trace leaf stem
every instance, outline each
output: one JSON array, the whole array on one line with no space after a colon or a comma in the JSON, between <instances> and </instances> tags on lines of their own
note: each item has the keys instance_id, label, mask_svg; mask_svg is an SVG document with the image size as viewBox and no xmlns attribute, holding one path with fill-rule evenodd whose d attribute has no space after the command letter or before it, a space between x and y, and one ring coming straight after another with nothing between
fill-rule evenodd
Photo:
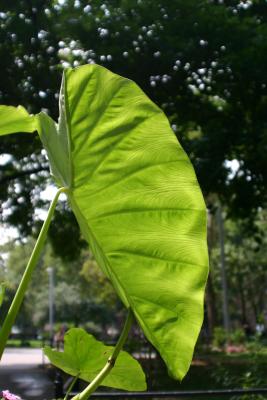
<instances>
[{"instance_id":1,"label":"leaf stem","mask_svg":"<svg viewBox=\"0 0 267 400\"><path fill-rule=\"evenodd\" d=\"M73 387L77 381L79 377L79 373L78 375L74 377L69 386L66 393L64 399L62 400L67 400L70 393Z\"/></svg>"},{"instance_id":2,"label":"leaf stem","mask_svg":"<svg viewBox=\"0 0 267 400\"><path fill-rule=\"evenodd\" d=\"M61 193L69 191L66 187L61 187L57 192L49 208L47 216L44 222L30 258L20 283L13 300L0 331L0 358L1 360L4 350L5 346L19 310L32 275L33 272L39 258L41 251L42 251L47 234L48 229L50 225L54 212L58 199Z\"/></svg>"},{"instance_id":3,"label":"leaf stem","mask_svg":"<svg viewBox=\"0 0 267 400\"><path fill-rule=\"evenodd\" d=\"M90 396L96 390L106 377L111 371L115 364L117 358L128 336L131 326L133 322L133 313L129 308L127 317L121 334L112 354L107 361L107 362L103 368L88 386L80 393L72 398L72 400L87 400Z\"/></svg>"}]
</instances>

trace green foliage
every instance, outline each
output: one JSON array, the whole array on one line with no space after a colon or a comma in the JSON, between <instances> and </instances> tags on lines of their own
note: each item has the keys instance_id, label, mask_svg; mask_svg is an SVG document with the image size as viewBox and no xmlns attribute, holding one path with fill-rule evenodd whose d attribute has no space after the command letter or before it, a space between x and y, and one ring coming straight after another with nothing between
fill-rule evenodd
<instances>
[{"instance_id":1,"label":"green foliage","mask_svg":"<svg viewBox=\"0 0 267 400\"><path fill-rule=\"evenodd\" d=\"M256 323L261 321L263 324L262 315L266 307L266 291L267 268L266 253L267 249L266 232L266 214L265 210L259 210L254 221L254 225L257 229L256 233L248 232L242 221L234 221L228 218L225 222L225 246L226 268L228 287L229 308L231 320L234 325L241 328L247 335L251 335L255 330ZM219 267L220 261L220 251L218 247L219 242L216 229L213 229L212 238L213 244L210 257L211 266L213 274L215 289L217 293L217 302L216 304L218 320L222 321L221 310L221 272Z\"/></svg>"},{"instance_id":2,"label":"green foliage","mask_svg":"<svg viewBox=\"0 0 267 400\"><path fill-rule=\"evenodd\" d=\"M263 1L242 5L232 2L222 2L192 0L156 1L152 0L115 2L108 0L103 4L98 0L76 2L67 0L62 4L45 0L37 0L33 8L27 0L15 4L3 0L1 11L0 55L2 62L0 78L0 102L9 105L23 104L31 114L45 108L54 119L57 115L58 87L62 68L94 62L101 63L116 72L135 80L156 103L163 108L176 130L180 140L194 162L198 178L206 196L217 192L232 214L246 219L266 204L266 87L265 72L267 68L266 43L263 39L267 31L266 8ZM47 173L48 165L41 151L40 141L20 134L20 142L13 136L1 138L0 152L10 154L8 162L0 166L0 200L4 206L7 199L12 212L1 215L3 220L18 227L24 236L32 233L32 228L35 224L33 209L39 199L35 187L43 188L49 178ZM239 160L239 171L233 174L225 160ZM20 202L16 193L20 184Z\"/></svg>"},{"instance_id":3,"label":"green foliage","mask_svg":"<svg viewBox=\"0 0 267 400\"><path fill-rule=\"evenodd\" d=\"M247 360L243 359L236 361L236 366L234 361L235 360L230 360L231 364L220 364L220 362L211 372L211 376L218 386L218 387L222 387L231 389L235 387L239 387L244 389L255 388L264 388L266 384L265 374L266 366L266 359L260 357L261 351L257 353L248 354ZM264 395L250 394L242 395L242 399L247 400L262 400L266 397ZM240 396L233 396L229 399L236 400L240 399ZM231 365L235 365L235 368L231 367Z\"/></svg>"},{"instance_id":4,"label":"green foliage","mask_svg":"<svg viewBox=\"0 0 267 400\"><path fill-rule=\"evenodd\" d=\"M55 255L61 257L62 260L67 263L71 262L75 263L79 258L81 254L83 248L87 247L87 243L85 241L81 236L79 226L75 217L73 213L65 202L61 202L58 206L55 212L53 219L53 223L50 228L49 233L49 238ZM64 253L62 250L64 247ZM68 246L65 244L68 243Z\"/></svg>"},{"instance_id":5,"label":"green foliage","mask_svg":"<svg viewBox=\"0 0 267 400\"><path fill-rule=\"evenodd\" d=\"M228 343L230 343L236 345L244 344L246 341L246 336L244 330L240 328L234 329L231 333L227 333L224 328L220 327L215 327L213 337L213 346L214 346L218 348L222 348Z\"/></svg>"},{"instance_id":6,"label":"green foliage","mask_svg":"<svg viewBox=\"0 0 267 400\"><path fill-rule=\"evenodd\" d=\"M85 237L90 244L98 263L110 279L124 304L132 308L147 337L158 349L175 377L181 379L187 371L202 320L203 283L205 283L207 258L205 244L205 208L191 165L175 138L163 114L142 92L134 83L113 74L99 66L85 66L75 70L66 70L61 89L61 127L56 140L62 140L61 151L65 151L65 157L71 160L72 170L66 168L56 175L56 179L62 183L71 182L70 202ZM49 159L56 159L56 146L46 147ZM172 348L172 353L162 341L162 335ZM65 146L66 139L61 132L68 134L69 147ZM197 287L192 296L192 280ZM196 243L195 234L201 239ZM153 143L149 140L153 131ZM164 181L168 170L168 182ZM178 292L176 281L180 283ZM189 230L192 224L194 233ZM160 300L157 293L162 293ZM182 312L183 319L178 318Z\"/></svg>"},{"instance_id":7,"label":"green foliage","mask_svg":"<svg viewBox=\"0 0 267 400\"><path fill-rule=\"evenodd\" d=\"M79 328L72 328L64 335L64 352L59 352L54 350L49 347L44 347L44 352L53 364L67 373L75 377L77 376L86 381L91 382L106 364L114 349L112 346L106 346L102 343L96 340L92 335L88 334L83 330ZM131 390L140 391L146 390L145 376L138 362L123 350L119 355L116 362L109 375L103 380L102 385L131 391Z\"/></svg>"},{"instance_id":8,"label":"green foliage","mask_svg":"<svg viewBox=\"0 0 267 400\"><path fill-rule=\"evenodd\" d=\"M4 299L5 291L5 286L2 284L0 284L0 307L2 304Z\"/></svg>"},{"instance_id":9,"label":"green foliage","mask_svg":"<svg viewBox=\"0 0 267 400\"><path fill-rule=\"evenodd\" d=\"M266 339L261 337L263 336L257 333L246 343L246 347L249 352L255 357L256 356L262 356L263 358L266 357L267 354Z\"/></svg>"},{"instance_id":10,"label":"green foliage","mask_svg":"<svg viewBox=\"0 0 267 400\"><path fill-rule=\"evenodd\" d=\"M114 289L110 281L107 277L102 271L97 264L93 256L90 252L87 252L80 273L81 277L83 277L86 282L86 287L84 284L84 290L86 289L90 293L90 297L95 300L96 304L101 304L106 307L110 306L114 308L117 302L118 298Z\"/></svg>"},{"instance_id":11,"label":"green foliage","mask_svg":"<svg viewBox=\"0 0 267 400\"><path fill-rule=\"evenodd\" d=\"M224 328L220 327L216 327L214 328L213 339L213 345L219 348L224 346L227 342L227 333Z\"/></svg>"},{"instance_id":12,"label":"green foliage","mask_svg":"<svg viewBox=\"0 0 267 400\"><path fill-rule=\"evenodd\" d=\"M231 342L238 345L240 344L244 344L246 340L246 336L244 330L240 328L238 329L236 329L231 333L230 338Z\"/></svg>"},{"instance_id":13,"label":"green foliage","mask_svg":"<svg viewBox=\"0 0 267 400\"><path fill-rule=\"evenodd\" d=\"M194 346L203 320L203 294L207 273L206 222L206 208L191 164L175 137L166 117L158 107L148 99L136 84L97 65L88 65L73 70L68 68L63 76L60 97L60 113L58 126L44 112L35 116L36 126L50 161L52 174L59 186L67 186L65 190L84 236L89 243L97 262L108 277L125 306L132 309L146 336L162 355L173 377L182 379L189 368ZM8 112L4 105L0 109Z\"/></svg>"},{"instance_id":14,"label":"green foliage","mask_svg":"<svg viewBox=\"0 0 267 400\"><path fill-rule=\"evenodd\" d=\"M18 108L12 107L0 107L0 135L4 135L7 133L14 133L22 131L23 132L33 132L36 128L35 117L29 115L27 111L21 106L16 107Z\"/></svg>"},{"instance_id":15,"label":"green foliage","mask_svg":"<svg viewBox=\"0 0 267 400\"><path fill-rule=\"evenodd\" d=\"M55 278L55 286L54 290L55 300L55 316L59 324L65 323L69 325L73 322L75 325L83 326L91 321L91 324L96 326L97 331L105 330L105 326L112 321L117 320L122 307L118 302L115 292L108 280L99 269L92 257L87 251L83 253L82 260L78 258L74 261L62 260L62 258L54 255L51 246L47 245L44 249L41 258L38 263L37 270L33 275L29 288L25 296L22 307L16 321L16 325L25 332L31 334L37 331L37 330L43 334L43 328L48 320L48 294L49 286L47 268L53 266ZM1 246L2 251L8 252L8 257L3 263L1 270L3 274L1 278L6 284L5 304L2 306L6 308L11 301L22 277L25 267L30 256L34 245L34 240L29 237L27 243L6 243L5 248ZM92 269L88 270L90 265L94 265ZM1 317L0 322L4 313L0 313ZM83 272L85 267L86 273Z\"/></svg>"},{"instance_id":16,"label":"green foliage","mask_svg":"<svg viewBox=\"0 0 267 400\"><path fill-rule=\"evenodd\" d=\"M40 260L38 264L38 275L34 274L24 301L22 305L21 311L16 320L16 325L25 332L30 334L34 333L37 327L40 327L46 317L48 304L47 285L47 274L43 260ZM3 273L4 273L3 279L6 283L6 287L5 306L10 305L12 299L19 284L26 266L31 254L34 244L33 239L29 239L26 244L10 242L6 244L4 250L2 246L2 251L8 252L8 256L4 263ZM45 293L43 300L41 302L41 295ZM1 315L1 324L2 322L3 315Z\"/></svg>"}]
</instances>

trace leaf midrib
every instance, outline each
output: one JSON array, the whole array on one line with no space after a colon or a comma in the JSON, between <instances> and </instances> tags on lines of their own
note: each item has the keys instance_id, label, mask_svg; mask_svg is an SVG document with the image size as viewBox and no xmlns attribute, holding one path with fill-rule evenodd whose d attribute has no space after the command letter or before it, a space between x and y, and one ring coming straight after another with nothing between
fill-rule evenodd
<instances>
[{"instance_id":1,"label":"leaf midrib","mask_svg":"<svg viewBox=\"0 0 267 400\"><path fill-rule=\"evenodd\" d=\"M69 106L67 91L67 81L65 73L65 71L63 71L63 82L64 100L64 104L66 119L66 130L67 134L68 152L68 157L70 165L70 185L69 189L73 188L74 177L73 170L74 170L73 165L72 153L71 128L71 120Z\"/></svg>"}]
</instances>

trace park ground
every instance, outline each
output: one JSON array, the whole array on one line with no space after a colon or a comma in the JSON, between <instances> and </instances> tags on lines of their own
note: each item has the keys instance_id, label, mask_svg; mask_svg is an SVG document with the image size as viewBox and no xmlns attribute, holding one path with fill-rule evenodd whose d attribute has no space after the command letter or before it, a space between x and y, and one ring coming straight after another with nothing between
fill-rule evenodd
<instances>
[{"instance_id":1,"label":"park ground","mask_svg":"<svg viewBox=\"0 0 267 400\"><path fill-rule=\"evenodd\" d=\"M240 388L267 387L267 348L262 346L260 351L228 354L220 352L201 351L195 355L194 359L188 374L182 383L178 383L169 377L162 362L152 353L142 361L147 377L149 390L198 390ZM54 391L52 375L48 360L44 357L41 349L31 347L25 348L11 347L6 349L0 369L0 385L1 389L8 389L18 394L25 400L49 400L53 398ZM265 397L254 397L250 396L249 400L264 399ZM32 345L37 345L37 343L32 343ZM216 398L208 398L212 400Z\"/></svg>"},{"instance_id":2,"label":"park ground","mask_svg":"<svg viewBox=\"0 0 267 400\"><path fill-rule=\"evenodd\" d=\"M31 348L7 348L4 353L0 369L0 384L1 390L7 389L20 395L23 399L32 400L42 399L43 400L53 398L53 384L46 371L49 362L43 357L43 353L41 349Z\"/></svg>"}]
</instances>

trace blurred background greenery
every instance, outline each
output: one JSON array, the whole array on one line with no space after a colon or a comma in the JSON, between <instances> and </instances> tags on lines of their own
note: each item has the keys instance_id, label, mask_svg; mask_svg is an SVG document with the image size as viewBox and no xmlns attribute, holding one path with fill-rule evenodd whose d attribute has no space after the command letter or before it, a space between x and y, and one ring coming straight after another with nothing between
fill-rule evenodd
<instances>
[{"instance_id":1,"label":"blurred background greenery","mask_svg":"<svg viewBox=\"0 0 267 400\"><path fill-rule=\"evenodd\" d=\"M23 105L32 113L46 110L55 120L58 115L58 94L63 67L74 67L87 63L97 63L134 80L167 115L171 125L194 165L209 211L208 233L211 264L211 271L207 287L204 324L197 350L199 362L192 366L193 381L200 386L205 373L193 373L219 364L217 379L211 377L212 384L245 386L261 384L261 372L266 368L267 302L266 234L267 164L267 8L265 0L108 0L104 1L64 0L17 0L13 2L2 0L0 7L0 104ZM63 324L70 326L82 325L98 336L104 335L106 340L114 340L123 317L122 307L109 283L98 268L80 233L73 215L66 204L61 202L57 210L49 234L49 239L16 324L16 330L25 338L48 336L48 267L53 267L55 274L55 331ZM24 269L48 204L47 188L51 188L47 161L38 137L21 134L0 138L0 173L1 237L0 279L7 287L3 309L7 309Z\"/></svg>"}]
</instances>

